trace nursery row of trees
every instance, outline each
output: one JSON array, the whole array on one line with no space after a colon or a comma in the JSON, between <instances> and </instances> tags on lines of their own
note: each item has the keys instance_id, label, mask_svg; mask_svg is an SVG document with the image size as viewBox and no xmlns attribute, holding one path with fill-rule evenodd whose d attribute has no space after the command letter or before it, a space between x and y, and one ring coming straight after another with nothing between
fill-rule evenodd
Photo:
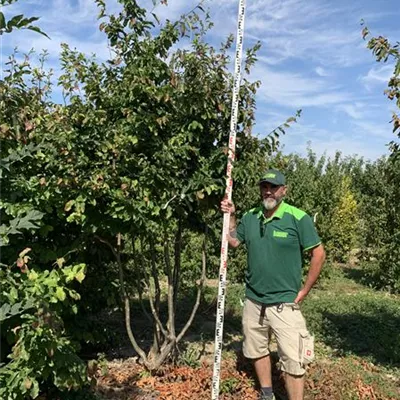
<instances>
[{"instance_id":1,"label":"nursery row of trees","mask_svg":"<svg viewBox=\"0 0 400 400\"><path fill-rule=\"evenodd\" d=\"M231 95L233 80L229 70L232 36L217 50L203 39L213 25L200 6L177 21L159 25L157 18L132 0L121 1L122 9L118 15L108 15L104 0L96 0L99 10L100 28L107 36L114 56L104 64L63 44L60 61L63 74L56 80L46 66L46 52L39 56L14 53L9 57L0 87L1 191L1 239L0 302L1 344L0 397L10 399L35 398L41 393L69 393L90 383L92 367L81 359L82 349L99 345L108 339L107 332L97 329L95 316L114 306L122 308L129 341L149 370L154 370L176 354L177 347L195 317L205 278L217 276L221 223L219 204L224 192ZM261 82L252 82L245 76L240 89L237 154L234 172L235 199L240 213L258 202L257 182L261 171L271 166L285 169L290 187L288 201L316 216L317 225L332 262L346 262L351 251L358 248L358 259L368 261L371 282L394 292L400 290L399 183L399 148L395 141L391 145L391 156L371 163L355 157L318 158L310 149L307 157L280 154L279 137L299 117L299 112L262 139L252 135L255 111L255 95ZM380 62L394 56L397 62L387 95L399 105L400 72L399 49L381 38L370 40L369 45ZM153 323L147 347L138 342L136 320L131 318L131 305L142 301L144 315ZM15 28L32 27L33 20L20 15L7 22L0 13L0 34L9 34ZM180 298L194 291L193 304L184 323L177 323L177 305ZM243 254L239 251L230 262L229 279L240 281L243 276ZM245 69L248 73L256 60L258 44L246 52ZM52 99L54 89L63 91L64 104L56 104ZM394 116L394 132L399 134L399 118ZM182 40L191 44L183 50L177 44Z\"/></svg>"}]
</instances>

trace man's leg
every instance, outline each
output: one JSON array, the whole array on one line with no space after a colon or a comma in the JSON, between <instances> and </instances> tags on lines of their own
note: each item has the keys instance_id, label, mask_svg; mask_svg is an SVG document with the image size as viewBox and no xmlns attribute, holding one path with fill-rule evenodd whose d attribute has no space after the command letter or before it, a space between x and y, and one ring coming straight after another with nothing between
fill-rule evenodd
<instances>
[{"instance_id":1,"label":"man's leg","mask_svg":"<svg viewBox=\"0 0 400 400\"><path fill-rule=\"evenodd\" d=\"M303 356L304 340L309 334L307 330L305 321L298 305L284 304L283 306L273 307L269 308L269 318L271 322L271 326L277 340L278 348L278 352L280 359L281 369L285 375L285 381L287 393L290 400L303 400L304 393L305 371L305 367L306 363Z\"/></svg>"},{"instance_id":2,"label":"man's leg","mask_svg":"<svg viewBox=\"0 0 400 400\"><path fill-rule=\"evenodd\" d=\"M259 383L261 387L260 399L274 399L272 390L271 363L269 353L269 332L270 328L268 322L265 318L265 310L261 305L250 300L246 299L243 312L243 332L244 336L243 349L243 353L245 357L253 360L253 363Z\"/></svg>"},{"instance_id":3,"label":"man's leg","mask_svg":"<svg viewBox=\"0 0 400 400\"><path fill-rule=\"evenodd\" d=\"M271 367L271 363L270 356L268 355L254 360L254 367L261 387L272 387Z\"/></svg>"},{"instance_id":4,"label":"man's leg","mask_svg":"<svg viewBox=\"0 0 400 400\"><path fill-rule=\"evenodd\" d=\"M284 374L285 380L285 384L286 388L289 398L289 400L303 400L304 392L304 385L305 379L303 374L303 376L299 376L291 375L287 373Z\"/></svg>"}]
</instances>

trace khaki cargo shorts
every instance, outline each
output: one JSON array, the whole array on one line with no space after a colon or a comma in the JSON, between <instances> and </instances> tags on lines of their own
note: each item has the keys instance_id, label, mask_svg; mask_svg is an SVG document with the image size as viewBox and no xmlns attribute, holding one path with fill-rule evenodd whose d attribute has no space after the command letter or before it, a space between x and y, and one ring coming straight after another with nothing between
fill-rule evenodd
<instances>
[{"instance_id":1,"label":"khaki cargo shorts","mask_svg":"<svg viewBox=\"0 0 400 400\"><path fill-rule=\"evenodd\" d=\"M307 330L305 320L300 310L300 305L293 303L284 303L277 305L266 306L249 299L245 300L242 320L244 337L243 348L244 356L251 359L255 359L263 357L269 354L269 333L270 328L275 335L278 346L278 354L280 358L281 370L291 375L301 376L305 374L305 366L314 359L314 339Z\"/></svg>"}]
</instances>

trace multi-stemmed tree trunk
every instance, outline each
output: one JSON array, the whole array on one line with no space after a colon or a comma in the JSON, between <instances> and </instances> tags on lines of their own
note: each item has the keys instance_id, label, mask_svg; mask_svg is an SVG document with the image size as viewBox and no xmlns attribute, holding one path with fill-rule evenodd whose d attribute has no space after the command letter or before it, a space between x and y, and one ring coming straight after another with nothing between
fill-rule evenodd
<instances>
[{"instance_id":1,"label":"multi-stemmed tree trunk","mask_svg":"<svg viewBox=\"0 0 400 400\"><path fill-rule=\"evenodd\" d=\"M141 253L144 254L143 242L147 239L150 252L150 259L141 256L140 265L135 265L134 271L141 271L136 288L144 312L153 324L153 338L151 346L147 351L139 345L132 330L131 299L127 289L124 274L124 266L121 260L121 236L117 235L117 245L113 247L112 243L97 235L97 239L108 246L114 255L118 266L119 274L121 297L123 305L126 330L132 346L148 370L156 370L164 363L167 358L174 354L178 344L182 339L192 323L200 304L201 295L206 276L206 234L203 234L201 253L201 271L199 279L195 279L197 286L197 293L190 312L185 323L181 326L177 326L177 310L182 250L182 226L179 221L174 241L174 253L172 258L170 252L171 244L167 234L162 239L162 253L163 266L158 265L156 252L155 239L151 237L143 237L136 239L140 244ZM158 270L166 270L167 286L165 295L167 306L167 316L161 315L161 300L162 294ZM134 264L138 263L135 249L136 241L132 240L132 252L134 259ZM143 303L146 298L150 306L150 314L146 309Z\"/></svg>"}]
</instances>

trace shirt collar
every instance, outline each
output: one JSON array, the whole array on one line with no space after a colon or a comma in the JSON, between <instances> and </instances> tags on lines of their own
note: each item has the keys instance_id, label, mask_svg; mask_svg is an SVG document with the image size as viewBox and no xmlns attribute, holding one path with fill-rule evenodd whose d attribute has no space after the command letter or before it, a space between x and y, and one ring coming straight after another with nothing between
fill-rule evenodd
<instances>
[{"instance_id":1,"label":"shirt collar","mask_svg":"<svg viewBox=\"0 0 400 400\"><path fill-rule=\"evenodd\" d=\"M264 223L270 222L271 220L276 218L280 219L282 218L287 207L287 204L283 201L282 201L279 206L278 208L271 217L267 218L264 214L264 207L261 206L258 211L257 216L259 219L263 220Z\"/></svg>"}]
</instances>

